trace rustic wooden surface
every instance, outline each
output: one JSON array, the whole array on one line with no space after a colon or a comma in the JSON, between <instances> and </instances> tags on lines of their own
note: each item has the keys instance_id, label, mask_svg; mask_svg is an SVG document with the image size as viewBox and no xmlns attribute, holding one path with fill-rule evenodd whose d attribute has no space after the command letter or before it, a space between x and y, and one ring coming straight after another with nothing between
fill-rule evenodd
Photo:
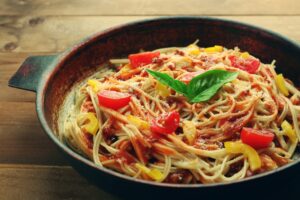
<instances>
[{"instance_id":1,"label":"rustic wooden surface","mask_svg":"<svg viewBox=\"0 0 300 200\"><path fill-rule=\"evenodd\" d=\"M283 34L291 39L300 43L300 0L255 0L251 1L237 0L186 0L182 1L164 0L155 0L151 1L143 0L117 0L113 1L99 0L82 1L78 0L0 0L0 7L0 135L0 199L120 199L105 192L89 183L72 169L44 133L38 121L35 110L35 93L9 88L7 84L8 80L18 68L24 59L31 55L52 54L62 51L84 37L109 27L127 22L160 16L187 15L206 15L235 20L252 24ZM295 187L292 191L296 192Z\"/></svg>"}]
</instances>

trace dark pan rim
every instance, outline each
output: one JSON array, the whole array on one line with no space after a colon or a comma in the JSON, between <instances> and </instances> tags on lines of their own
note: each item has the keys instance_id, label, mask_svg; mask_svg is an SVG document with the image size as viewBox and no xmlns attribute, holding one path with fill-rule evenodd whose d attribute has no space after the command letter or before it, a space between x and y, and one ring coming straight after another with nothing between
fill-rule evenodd
<instances>
[{"instance_id":1,"label":"dark pan rim","mask_svg":"<svg viewBox=\"0 0 300 200\"><path fill-rule=\"evenodd\" d=\"M97 33L90 36L58 55L57 59L48 68L43 75L37 89L36 102L36 111L37 111L39 120L47 134L56 145L70 156L75 159L95 169L108 174L131 182L135 182L152 186L158 187L190 189L193 188L211 188L228 186L251 181L282 172L288 168L294 167L300 163L300 158L286 165L274 170L260 174L235 181L227 182L204 184L179 184L161 183L143 180L134 178L124 175L104 167L99 167L92 162L74 151L59 140L52 131L47 122L45 117L43 105L44 105L44 95L46 91L48 83L61 66L66 60L74 55L77 50L85 47L85 45L92 43L99 37L104 37L108 36L112 33L122 31L123 28L155 22L173 20L204 20L208 22L217 22L226 24L232 27L238 27L252 31L258 31L261 33L266 34L291 46L300 50L300 46L295 42L277 33L262 28L247 24L230 20L209 17L195 16L181 16L177 17L162 17L132 22L113 27Z\"/></svg>"}]
</instances>

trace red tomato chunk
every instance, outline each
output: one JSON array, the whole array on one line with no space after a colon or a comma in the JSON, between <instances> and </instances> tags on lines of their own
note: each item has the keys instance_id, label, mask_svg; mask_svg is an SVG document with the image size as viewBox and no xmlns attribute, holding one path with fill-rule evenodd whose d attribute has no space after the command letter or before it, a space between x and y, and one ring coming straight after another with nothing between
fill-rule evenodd
<instances>
[{"instance_id":1,"label":"red tomato chunk","mask_svg":"<svg viewBox=\"0 0 300 200\"><path fill-rule=\"evenodd\" d=\"M158 58L160 54L160 52L142 52L144 53L133 54L129 55L130 64L132 68L136 68L142 66L147 65L151 63L152 63L154 58Z\"/></svg>"},{"instance_id":2,"label":"red tomato chunk","mask_svg":"<svg viewBox=\"0 0 300 200\"><path fill-rule=\"evenodd\" d=\"M172 133L177 129L179 125L180 117L179 113L176 111L171 111L173 112L165 113L163 114L158 117L152 121L151 128L152 132L162 134L168 134Z\"/></svg>"},{"instance_id":3,"label":"red tomato chunk","mask_svg":"<svg viewBox=\"0 0 300 200\"><path fill-rule=\"evenodd\" d=\"M97 94L98 98L99 104L105 107L111 108L112 109L117 110L129 104L129 103L131 99L131 95L127 93L124 93L115 91L103 90Z\"/></svg>"},{"instance_id":4,"label":"red tomato chunk","mask_svg":"<svg viewBox=\"0 0 300 200\"><path fill-rule=\"evenodd\" d=\"M251 128L246 128L244 127L241 132L241 138L242 142L251 146L256 149L264 148L268 147L273 140L274 139L274 135L271 131L265 130L259 130Z\"/></svg>"},{"instance_id":5,"label":"red tomato chunk","mask_svg":"<svg viewBox=\"0 0 300 200\"><path fill-rule=\"evenodd\" d=\"M231 62L231 65L236 68L238 68L251 74L255 74L258 69L260 65L260 61L256 59L252 58L249 58L245 59L239 58L233 55L232 55L228 57Z\"/></svg>"}]
</instances>

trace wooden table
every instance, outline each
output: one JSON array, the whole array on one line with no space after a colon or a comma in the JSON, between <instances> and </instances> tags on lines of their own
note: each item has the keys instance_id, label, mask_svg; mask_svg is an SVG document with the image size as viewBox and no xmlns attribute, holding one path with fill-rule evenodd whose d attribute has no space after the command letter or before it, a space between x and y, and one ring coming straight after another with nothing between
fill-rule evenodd
<instances>
[{"instance_id":1,"label":"wooden table","mask_svg":"<svg viewBox=\"0 0 300 200\"><path fill-rule=\"evenodd\" d=\"M112 26L132 21L160 16L173 15L205 15L235 20L245 22L269 29L282 34L300 43L300 0L254 0L250 1L232 0L184 0L180 1L164 0L122 0L114 1L94 0L86 1L74 0L70 1L64 0L1 0L0 5L0 127L0 199L119 199L90 184L71 168L43 131L38 121L35 110L35 93L9 88L7 84L8 80L18 68L25 58L31 55L51 54L62 51L84 37ZM296 186L292 191L296 192Z\"/></svg>"}]
</instances>

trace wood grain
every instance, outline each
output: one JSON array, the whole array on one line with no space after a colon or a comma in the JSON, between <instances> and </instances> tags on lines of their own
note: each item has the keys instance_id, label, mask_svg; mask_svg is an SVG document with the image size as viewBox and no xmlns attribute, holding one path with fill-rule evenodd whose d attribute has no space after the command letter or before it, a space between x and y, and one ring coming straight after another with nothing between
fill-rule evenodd
<instances>
[{"instance_id":1,"label":"wood grain","mask_svg":"<svg viewBox=\"0 0 300 200\"><path fill-rule=\"evenodd\" d=\"M0 149L0 163L12 164L28 164L51 165L69 165L65 159L54 144L48 137L44 132L38 122L34 124L22 124L21 125L19 121L15 121L20 124L10 125L0 125L0 138L1 142ZM31 118L35 120L37 118Z\"/></svg>"},{"instance_id":2,"label":"wood grain","mask_svg":"<svg viewBox=\"0 0 300 200\"><path fill-rule=\"evenodd\" d=\"M34 125L38 124L38 121L35 110L35 103L33 102L4 102L0 104L1 116L0 125L12 125L10 126L19 125L23 125L25 124L30 125Z\"/></svg>"},{"instance_id":3,"label":"wood grain","mask_svg":"<svg viewBox=\"0 0 300 200\"><path fill-rule=\"evenodd\" d=\"M129 22L151 18L153 17L127 16L122 17L118 16L107 17L103 16L67 16L63 17L59 16L35 16L9 17L0 17L0 52L59 52L64 50L80 40L92 34L113 26ZM244 22L269 29L282 34L296 41L300 42L300 22L300 16L233 16L229 17L223 17L221 18Z\"/></svg>"},{"instance_id":4,"label":"wood grain","mask_svg":"<svg viewBox=\"0 0 300 200\"><path fill-rule=\"evenodd\" d=\"M265 1L257 0L248 1L234 0L186 0L182 1L164 0L165 1L157 0L117 0L113 1L103 0L88 0L84 1L80 0L50 0L4 0L0 2L0 15L80 15L121 15L119 16L128 15L295 15L300 14L300 6L297 0L263 0Z\"/></svg>"},{"instance_id":5,"label":"wood grain","mask_svg":"<svg viewBox=\"0 0 300 200\"><path fill-rule=\"evenodd\" d=\"M45 132L42 129L36 115L35 106L35 102L0 102L0 138L1 142L0 149L0 163L19 163L51 165L68 165L68 164L53 142L49 139Z\"/></svg>"},{"instance_id":6,"label":"wood grain","mask_svg":"<svg viewBox=\"0 0 300 200\"><path fill-rule=\"evenodd\" d=\"M46 167L41 166L21 165L0 165L0 199L19 200L19 199L26 200L44 199L42 200L59 199L74 200L85 199L94 200L105 199L117 200L119 198L107 193L96 187L90 184L76 172L76 171L69 167L54 167L50 166Z\"/></svg>"}]
</instances>

